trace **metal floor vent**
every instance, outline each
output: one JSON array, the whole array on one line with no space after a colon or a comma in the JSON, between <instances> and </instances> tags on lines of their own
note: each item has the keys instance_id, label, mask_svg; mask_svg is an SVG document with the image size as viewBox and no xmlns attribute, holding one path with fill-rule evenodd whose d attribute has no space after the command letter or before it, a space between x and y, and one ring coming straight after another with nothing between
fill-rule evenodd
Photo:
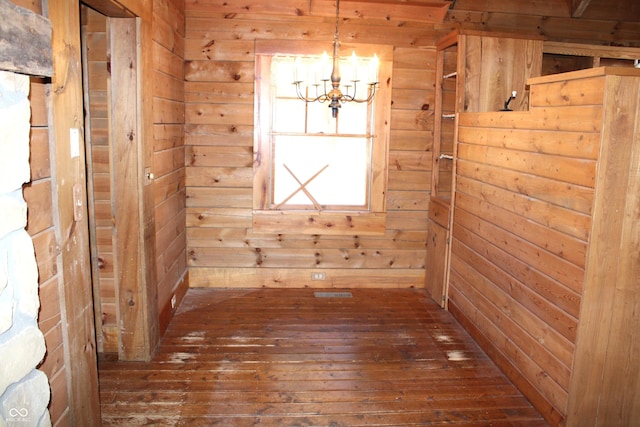
<instances>
[{"instance_id":1,"label":"metal floor vent","mask_svg":"<svg viewBox=\"0 0 640 427\"><path fill-rule=\"evenodd\" d=\"M316 298L351 298L352 294L349 292L315 292L314 294Z\"/></svg>"}]
</instances>

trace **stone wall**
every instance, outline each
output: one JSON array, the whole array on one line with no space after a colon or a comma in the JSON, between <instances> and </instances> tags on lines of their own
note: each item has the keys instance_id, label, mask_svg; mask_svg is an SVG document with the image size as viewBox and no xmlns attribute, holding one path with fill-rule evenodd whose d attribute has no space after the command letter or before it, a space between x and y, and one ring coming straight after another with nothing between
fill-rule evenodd
<instances>
[{"instance_id":1,"label":"stone wall","mask_svg":"<svg viewBox=\"0 0 640 427\"><path fill-rule=\"evenodd\" d=\"M29 76L0 71L0 426L51 426L47 405L50 399L49 381L44 373L36 369L46 352L44 337L37 324L39 305L37 267L32 240L25 229L27 218L27 205L23 198L22 185L30 180L29 151L29 137L30 127Z\"/></svg>"}]
</instances>

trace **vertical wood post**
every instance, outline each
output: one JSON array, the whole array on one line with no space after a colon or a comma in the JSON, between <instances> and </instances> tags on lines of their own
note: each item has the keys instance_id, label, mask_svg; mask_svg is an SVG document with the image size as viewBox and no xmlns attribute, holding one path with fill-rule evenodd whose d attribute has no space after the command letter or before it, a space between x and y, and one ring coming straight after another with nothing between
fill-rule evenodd
<instances>
[{"instance_id":1,"label":"vertical wood post","mask_svg":"<svg viewBox=\"0 0 640 427\"><path fill-rule=\"evenodd\" d=\"M63 314L67 326L65 337L66 358L71 371L68 378L70 394L69 399L72 425L100 425L100 410L98 390L97 367L89 250L88 228L86 210L86 184L84 151L82 142L83 134L83 108L79 5L76 0L50 0L48 10L53 30L52 45L53 50L52 105L52 157L55 163L53 174L57 190L54 205L58 207L57 215L54 219L58 224L63 280L63 291L66 310Z\"/></svg>"}]
</instances>

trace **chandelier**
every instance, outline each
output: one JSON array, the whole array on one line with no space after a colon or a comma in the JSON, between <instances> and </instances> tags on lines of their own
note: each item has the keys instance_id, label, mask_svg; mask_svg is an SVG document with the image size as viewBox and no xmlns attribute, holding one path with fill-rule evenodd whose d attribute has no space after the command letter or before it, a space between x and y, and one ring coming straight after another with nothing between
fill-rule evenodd
<instances>
[{"instance_id":1,"label":"chandelier","mask_svg":"<svg viewBox=\"0 0 640 427\"><path fill-rule=\"evenodd\" d=\"M333 118L337 118L338 112L341 104L349 102L368 103L374 98L378 81L378 59L376 54L370 61L369 68L366 96L359 99L357 93L359 80L357 71L357 58L354 51L351 58L353 69L353 74L350 79L351 84L343 85L345 93L341 91L340 86L341 82L339 48L340 44L339 37L339 10L340 0L336 0L336 20L333 44L333 63L330 77L325 75L320 76L320 80L307 83L303 80L299 80L298 73L300 58L297 58L294 73L294 84L296 88L296 94L298 98L308 103L313 102L329 102L329 106ZM320 61L326 62L326 51ZM324 73L326 68L320 67ZM329 90L329 81L331 86Z\"/></svg>"}]
</instances>

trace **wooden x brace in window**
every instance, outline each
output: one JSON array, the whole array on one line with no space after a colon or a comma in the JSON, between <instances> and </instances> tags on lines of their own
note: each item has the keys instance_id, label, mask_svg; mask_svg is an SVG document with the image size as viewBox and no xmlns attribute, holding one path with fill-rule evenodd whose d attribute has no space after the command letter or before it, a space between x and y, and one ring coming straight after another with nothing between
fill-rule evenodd
<instances>
[{"instance_id":1,"label":"wooden x brace in window","mask_svg":"<svg viewBox=\"0 0 640 427\"><path fill-rule=\"evenodd\" d=\"M329 165L329 164L326 165L317 172L306 181L303 184L297 177L289 168L286 164L283 164L284 168L289 172L299 185L299 187L280 203L274 209L278 209L288 201L296 194L301 191L311 200L314 206L318 211L322 210L320 205L317 201L311 194L306 187L309 183L322 173Z\"/></svg>"}]
</instances>

